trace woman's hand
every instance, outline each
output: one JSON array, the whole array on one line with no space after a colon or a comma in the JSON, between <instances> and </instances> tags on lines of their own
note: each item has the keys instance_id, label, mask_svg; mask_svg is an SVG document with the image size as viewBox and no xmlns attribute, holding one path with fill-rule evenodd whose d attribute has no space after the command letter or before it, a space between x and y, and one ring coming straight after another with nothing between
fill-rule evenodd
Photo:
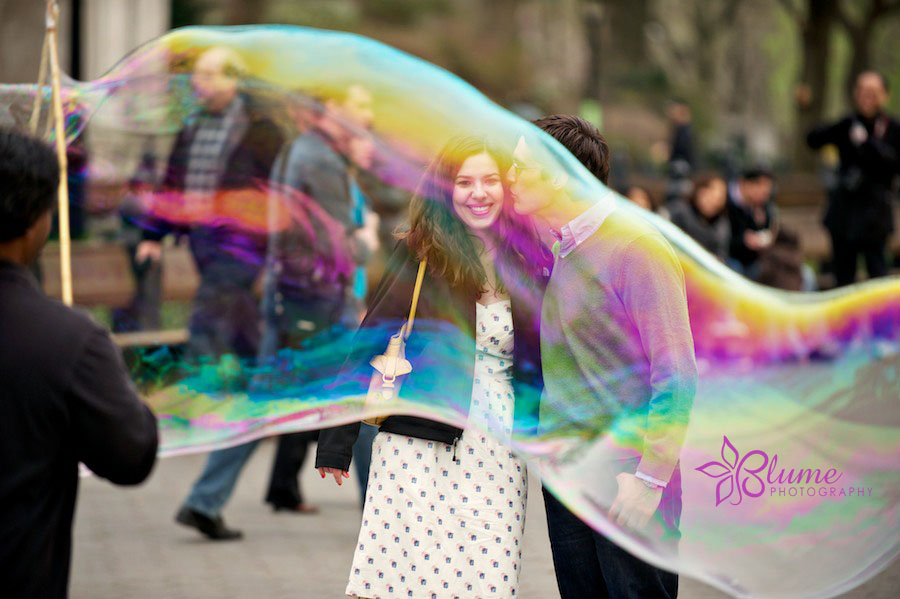
<instances>
[{"instance_id":1,"label":"woman's hand","mask_svg":"<svg viewBox=\"0 0 900 599\"><path fill-rule=\"evenodd\" d=\"M322 478L324 478L329 474L333 475L335 481L339 486L342 485L342 478L349 478L349 472L341 470L337 468L325 467L320 467L318 469Z\"/></svg>"}]
</instances>

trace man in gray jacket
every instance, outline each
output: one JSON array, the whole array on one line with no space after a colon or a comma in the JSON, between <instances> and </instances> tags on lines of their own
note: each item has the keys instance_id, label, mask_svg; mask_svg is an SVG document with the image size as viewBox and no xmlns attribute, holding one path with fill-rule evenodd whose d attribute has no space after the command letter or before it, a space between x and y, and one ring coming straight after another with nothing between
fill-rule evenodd
<instances>
[{"instance_id":1,"label":"man in gray jacket","mask_svg":"<svg viewBox=\"0 0 900 599\"><path fill-rule=\"evenodd\" d=\"M354 218L355 202L361 193L353 175L354 167L370 168L371 153L353 151L354 141L366 139L372 119L372 96L366 88L354 83L314 108L314 125L286 147L273 167L271 201L279 201L284 212L290 215L291 225L286 228L270 226L263 297L264 327L261 360L269 372L292 373L290 380L280 375L274 383L282 388L296 384L301 387L310 374L299 368L279 368L279 362L291 363L293 354L312 338L318 343L327 343L349 328L355 328L358 309L352 299L352 278L355 264L364 264L377 248L377 219L367 218L361 226ZM310 509L304 501L298 482L298 475L306 457L309 443L317 438L319 431L304 431L280 436L266 500L275 510L302 511ZM321 379L322 372L312 375Z\"/></svg>"}]
</instances>

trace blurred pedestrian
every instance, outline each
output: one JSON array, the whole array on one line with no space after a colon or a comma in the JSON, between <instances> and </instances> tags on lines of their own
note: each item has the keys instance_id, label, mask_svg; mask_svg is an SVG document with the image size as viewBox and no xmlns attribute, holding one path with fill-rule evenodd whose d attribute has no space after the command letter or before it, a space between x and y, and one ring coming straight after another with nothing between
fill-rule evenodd
<instances>
[{"instance_id":1,"label":"blurred pedestrian","mask_svg":"<svg viewBox=\"0 0 900 599\"><path fill-rule=\"evenodd\" d=\"M344 319L356 329L364 317L367 310L366 298L368 293L368 283L367 266L372 260L381 246L379 234L380 216L371 209L371 203L360 182L361 176L374 168L375 150L374 140L371 135L356 135L351 138L350 143L351 168L350 173L352 204L351 208L352 220L355 226L363 231L362 235L367 251L361 252L355 267ZM361 508L364 508L373 441L378 431L377 427L362 422L359 434L353 448L353 464L359 490Z\"/></svg>"},{"instance_id":2,"label":"blurred pedestrian","mask_svg":"<svg viewBox=\"0 0 900 599\"><path fill-rule=\"evenodd\" d=\"M128 182L127 190L120 209L121 228L120 239L126 250L135 284L135 292L128 306L112 309L112 328L113 332L152 331L162 329L162 260L154 260L147 256L141 261L137 261L137 249L143 239L143 230L140 221L148 215L143 214L142 201L148 194L152 194L158 187L155 164L155 157L148 142L134 173Z\"/></svg>"},{"instance_id":3,"label":"blurred pedestrian","mask_svg":"<svg viewBox=\"0 0 900 599\"><path fill-rule=\"evenodd\" d=\"M73 517L79 477L78 462L86 464L95 474L117 484L130 485L141 483L149 474L155 461L158 440L156 418L139 399L117 350L106 331L82 315L45 296L26 267L36 259L50 231L59 175L56 154L40 141L6 130L0 130L0 323L0 420L3 430L0 440L0 584L4 598L67 597Z\"/></svg>"},{"instance_id":4,"label":"blurred pedestrian","mask_svg":"<svg viewBox=\"0 0 900 599\"><path fill-rule=\"evenodd\" d=\"M650 212L655 212L655 203L649 190L644 187L636 185L631 185L626 188L623 194L628 200L646 210Z\"/></svg>"},{"instance_id":5,"label":"blurred pedestrian","mask_svg":"<svg viewBox=\"0 0 900 599\"><path fill-rule=\"evenodd\" d=\"M788 291L815 291L815 277L809 266L804 263L801 248L799 235L792 230L780 228L772 245L762 253L759 262L759 273L757 281L761 284Z\"/></svg>"},{"instance_id":6,"label":"blurred pedestrian","mask_svg":"<svg viewBox=\"0 0 900 599\"><path fill-rule=\"evenodd\" d=\"M638 185L629 185L624 191L622 195L631 202L650 212L652 212L666 220L671 220L671 215L668 207L660 204L656 196L648 188ZM676 204L681 204L680 199Z\"/></svg>"},{"instance_id":7,"label":"blurred pedestrian","mask_svg":"<svg viewBox=\"0 0 900 599\"><path fill-rule=\"evenodd\" d=\"M320 342L341 331L348 296L353 255L373 251L357 238L377 240L375 232L359 233L364 229L353 225L354 202L349 158L351 139L371 122L371 94L359 86L351 86L309 111L307 105L293 107L296 124L303 133L282 147L268 174L267 226L262 293L262 331L258 353L258 373L252 384L259 390L282 391L310 374L293 366L293 353L314 336ZM197 528L210 539L236 539L241 532L225 526L221 515L243 468L260 442L255 441L213 452L179 512L179 521L198 522ZM304 499L298 477L310 444L316 440L319 431L303 431L280 435L265 500L274 510L307 515L319 510Z\"/></svg>"},{"instance_id":8,"label":"blurred pedestrian","mask_svg":"<svg viewBox=\"0 0 900 599\"><path fill-rule=\"evenodd\" d=\"M368 208L355 176L356 169L366 170L372 167L374 145L369 129L374 118L372 93L362 85L352 84L329 94L315 112L311 127L287 145L273 168L272 183L284 191L283 202L294 207L287 211L295 214L299 203L303 205L302 213L313 222L313 239L297 221L283 231L270 231L264 294L264 328L263 351L274 357L283 349L295 350L308 340L324 343L359 325L363 305L357 292L365 293L359 270L378 249L378 218ZM308 509L301 495L298 479L309 445L317 436L316 430L281 435L266 499L275 510L302 511Z\"/></svg>"},{"instance_id":9,"label":"blurred pedestrian","mask_svg":"<svg viewBox=\"0 0 900 599\"><path fill-rule=\"evenodd\" d=\"M771 246L774 241L778 225L776 208L773 199L774 177L766 168L754 167L744 171L739 180L730 185L727 205L731 231L728 262L731 267L745 276L755 280L758 275L758 260L761 252Z\"/></svg>"},{"instance_id":10,"label":"blurred pedestrian","mask_svg":"<svg viewBox=\"0 0 900 599\"><path fill-rule=\"evenodd\" d=\"M725 181L720 175L712 174L700 176L694 179L693 190L686 203L672 204L671 221L696 241L705 249L724 262L728 256L731 233L731 226L726 209L727 201L727 186Z\"/></svg>"},{"instance_id":11,"label":"blurred pedestrian","mask_svg":"<svg viewBox=\"0 0 900 599\"><path fill-rule=\"evenodd\" d=\"M669 103L667 112L672 128L672 133L669 163L686 163L688 168L685 172L689 174L696 166L696 161L694 147L694 138L692 124L692 113L690 107L685 100L677 98Z\"/></svg>"},{"instance_id":12,"label":"blurred pedestrian","mask_svg":"<svg viewBox=\"0 0 900 599\"><path fill-rule=\"evenodd\" d=\"M691 191L691 176L696 164L692 124L692 116L690 108L684 100L676 98L670 102L667 108L667 116L671 125L671 136L669 158L666 165L667 177L666 189L664 195L663 206L666 211L671 212L672 206L676 206L686 200Z\"/></svg>"},{"instance_id":13,"label":"blurred pedestrian","mask_svg":"<svg viewBox=\"0 0 900 599\"><path fill-rule=\"evenodd\" d=\"M900 124L884 112L889 90L888 82L884 75L874 71L866 71L858 75L853 93L854 112L835 123L817 127L808 133L807 142L810 147L816 149L829 144L836 145L840 158L840 162L836 188L831 196L824 220L832 241L833 267L838 287L855 283L858 255L863 254L869 278L887 275L886 243L894 228L892 201L892 183L900 171Z\"/></svg>"},{"instance_id":14,"label":"blurred pedestrian","mask_svg":"<svg viewBox=\"0 0 900 599\"><path fill-rule=\"evenodd\" d=\"M263 186L283 140L280 130L240 87L247 70L239 55L225 47L211 47L199 55L192 69L191 84L198 106L177 137L169 159L158 208L166 208L165 198L174 198L171 214L160 209L155 230L146 230L134 256L137 263L161 259L160 239L171 233L187 235L200 278L190 320L187 354L202 365L218 364L215 373L225 389L245 382L237 363L256 359L260 341L259 312L252 288L262 269L265 251L265 236L244 225L244 216L255 212L248 202L265 200ZM211 486L198 488L177 513L176 522L196 529L211 539L240 539L241 533L226 526L220 512L234 482L227 454L211 453L202 478Z\"/></svg>"},{"instance_id":15,"label":"blurred pedestrian","mask_svg":"<svg viewBox=\"0 0 900 599\"><path fill-rule=\"evenodd\" d=\"M173 146L162 185L155 228L146 230L135 254L136 263L161 259L161 239L170 234L186 235L200 276L200 285L194 299L189 328L188 354L194 358L219 358L226 354L242 357L255 357L259 341L258 315L251 287L261 271L264 248L257 232L241 226L240 215L232 213L242 209L251 212L249 205L233 206L229 200L236 198L245 203L262 196L261 187L283 142L283 136L272 120L259 110L251 96L240 88L246 69L240 57L232 50L222 47L211 47L200 54L194 65L190 82L199 108L188 117Z\"/></svg>"}]
</instances>

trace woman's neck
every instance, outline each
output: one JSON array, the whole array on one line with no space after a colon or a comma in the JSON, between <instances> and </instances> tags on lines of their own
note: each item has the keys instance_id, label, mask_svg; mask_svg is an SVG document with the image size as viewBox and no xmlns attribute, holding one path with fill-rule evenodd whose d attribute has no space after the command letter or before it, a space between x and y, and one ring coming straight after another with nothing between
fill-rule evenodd
<instances>
[{"instance_id":1,"label":"woman's neck","mask_svg":"<svg viewBox=\"0 0 900 599\"><path fill-rule=\"evenodd\" d=\"M495 260L497 253L496 240L485 231L469 232L485 277L485 286L477 301L483 304L489 304L501 299L506 299L507 295L500 287L497 277L495 265Z\"/></svg>"},{"instance_id":2,"label":"woman's neck","mask_svg":"<svg viewBox=\"0 0 900 599\"><path fill-rule=\"evenodd\" d=\"M479 231L473 231L469 233L472 240L476 253L483 262L485 257L489 257L491 261L496 253L496 241L485 232Z\"/></svg>"}]
</instances>

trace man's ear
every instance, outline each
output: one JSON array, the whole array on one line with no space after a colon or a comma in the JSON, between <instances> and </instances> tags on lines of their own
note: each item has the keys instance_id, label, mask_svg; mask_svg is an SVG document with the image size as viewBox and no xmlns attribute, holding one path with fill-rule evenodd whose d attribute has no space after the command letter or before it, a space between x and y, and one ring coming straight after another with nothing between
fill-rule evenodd
<instances>
[{"instance_id":1,"label":"man's ear","mask_svg":"<svg viewBox=\"0 0 900 599\"><path fill-rule=\"evenodd\" d=\"M560 170L553 178L551 184L556 189L561 189L566 186L569 177L567 173Z\"/></svg>"}]
</instances>

